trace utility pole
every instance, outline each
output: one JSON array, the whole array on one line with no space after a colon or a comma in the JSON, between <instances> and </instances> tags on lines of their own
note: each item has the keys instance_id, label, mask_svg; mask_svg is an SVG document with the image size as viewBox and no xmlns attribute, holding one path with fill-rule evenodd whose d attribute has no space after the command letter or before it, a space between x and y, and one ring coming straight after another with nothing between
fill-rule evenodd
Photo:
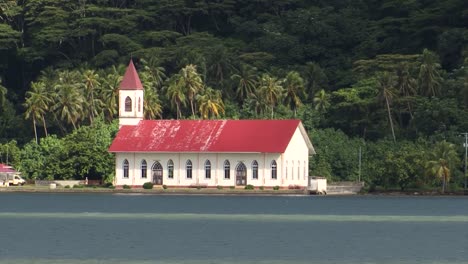
<instances>
[{"instance_id":1,"label":"utility pole","mask_svg":"<svg viewBox=\"0 0 468 264\"><path fill-rule=\"evenodd\" d=\"M466 195L467 189L467 163L468 145L468 133L466 132L464 133L460 133L465 136L465 143L463 144L465 148L464 168L464 192Z\"/></svg>"},{"instance_id":2,"label":"utility pole","mask_svg":"<svg viewBox=\"0 0 468 264\"><path fill-rule=\"evenodd\" d=\"M361 145L359 148L359 156L358 171L358 182L361 182ZM465 183L465 187L466 189L466 185Z\"/></svg>"}]
</instances>

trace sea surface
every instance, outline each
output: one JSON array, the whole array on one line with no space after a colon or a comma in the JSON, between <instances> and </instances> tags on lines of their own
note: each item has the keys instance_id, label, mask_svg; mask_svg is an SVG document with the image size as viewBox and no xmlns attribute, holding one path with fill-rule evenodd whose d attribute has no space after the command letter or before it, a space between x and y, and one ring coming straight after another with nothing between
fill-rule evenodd
<instances>
[{"instance_id":1,"label":"sea surface","mask_svg":"<svg viewBox=\"0 0 468 264\"><path fill-rule=\"evenodd\" d=\"M455 197L331 196L233 196L114 194L0 193L0 263L77 263L81 264L142 263L199 264L210 263L260 263L264 264L295 263L325 264L380 263L468 263L468 196Z\"/></svg>"}]
</instances>

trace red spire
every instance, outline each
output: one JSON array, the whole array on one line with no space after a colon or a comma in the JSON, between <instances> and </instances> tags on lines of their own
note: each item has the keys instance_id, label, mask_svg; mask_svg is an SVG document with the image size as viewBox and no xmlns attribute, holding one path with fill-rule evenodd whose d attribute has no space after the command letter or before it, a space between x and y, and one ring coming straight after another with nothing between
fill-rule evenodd
<instances>
[{"instance_id":1,"label":"red spire","mask_svg":"<svg viewBox=\"0 0 468 264\"><path fill-rule=\"evenodd\" d=\"M128 66L122 81L120 85L120 89L123 90L142 90L143 88L137 72L134 65L132 60L130 60L130 62Z\"/></svg>"}]
</instances>

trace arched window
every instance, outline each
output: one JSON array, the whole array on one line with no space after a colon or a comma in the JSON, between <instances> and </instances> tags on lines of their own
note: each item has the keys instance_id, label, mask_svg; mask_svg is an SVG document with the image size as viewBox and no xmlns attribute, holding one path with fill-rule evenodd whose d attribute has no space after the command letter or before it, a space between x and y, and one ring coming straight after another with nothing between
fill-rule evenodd
<instances>
[{"instance_id":1,"label":"arched window","mask_svg":"<svg viewBox=\"0 0 468 264\"><path fill-rule=\"evenodd\" d=\"M186 165L186 178L191 179L192 179L192 164L191 160L187 160Z\"/></svg>"},{"instance_id":2,"label":"arched window","mask_svg":"<svg viewBox=\"0 0 468 264\"><path fill-rule=\"evenodd\" d=\"M141 98L138 98L138 111L141 112Z\"/></svg>"},{"instance_id":3,"label":"arched window","mask_svg":"<svg viewBox=\"0 0 468 264\"><path fill-rule=\"evenodd\" d=\"M211 179L211 162L208 160L206 160L205 165L205 178L207 179Z\"/></svg>"},{"instance_id":4,"label":"arched window","mask_svg":"<svg viewBox=\"0 0 468 264\"><path fill-rule=\"evenodd\" d=\"M277 179L277 164L275 160L273 160L271 164L271 178L273 179Z\"/></svg>"},{"instance_id":5,"label":"arched window","mask_svg":"<svg viewBox=\"0 0 468 264\"><path fill-rule=\"evenodd\" d=\"M258 179L258 163L255 159L252 164L252 179Z\"/></svg>"},{"instance_id":6,"label":"arched window","mask_svg":"<svg viewBox=\"0 0 468 264\"><path fill-rule=\"evenodd\" d=\"M141 165L141 178L145 178L146 180L147 176L147 164L146 160L142 160Z\"/></svg>"},{"instance_id":7,"label":"arched window","mask_svg":"<svg viewBox=\"0 0 468 264\"><path fill-rule=\"evenodd\" d=\"M286 161L285 168L285 179L288 179L288 173L289 175L288 168L288 161Z\"/></svg>"},{"instance_id":8,"label":"arched window","mask_svg":"<svg viewBox=\"0 0 468 264\"><path fill-rule=\"evenodd\" d=\"M172 160L169 160L167 164L168 170L168 177L169 179L173 179L174 175L174 164Z\"/></svg>"},{"instance_id":9,"label":"arched window","mask_svg":"<svg viewBox=\"0 0 468 264\"><path fill-rule=\"evenodd\" d=\"M129 178L129 163L127 159L125 159L123 163L123 178Z\"/></svg>"},{"instance_id":10,"label":"arched window","mask_svg":"<svg viewBox=\"0 0 468 264\"><path fill-rule=\"evenodd\" d=\"M230 162L227 160L225 160L224 165L224 179L230 179Z\"/></svg>"},{"instance_id":11,"label":"arched window","mask_svg":"<svg viewBox=\"0 0 468 264\"><path fill-rule=\"evenodd\" d=\"M128 95L125 100L125 112L131 112L132 110L132 101L130 97Z\"/></svg>"}]
</instances>

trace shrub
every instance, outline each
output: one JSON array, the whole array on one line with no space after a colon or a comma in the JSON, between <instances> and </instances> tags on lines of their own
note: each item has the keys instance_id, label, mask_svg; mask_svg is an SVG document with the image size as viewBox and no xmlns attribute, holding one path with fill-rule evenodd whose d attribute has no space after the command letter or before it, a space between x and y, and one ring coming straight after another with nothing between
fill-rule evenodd
<instances>
[{"instance_id":1,"label":"shrub","mask_svg":"<svg viewBox=\"0 0 468 264\"><path fill-rule=\"evenodd\" d=\"M63 187L69 189L71 187L69 185L65 185L67 186Z\"/></svg>"},{"instance_id":2,"label":"shrub","mask_svg":"<svg viewBox=\"0 0 468 264\"><path fill-rule=\"evenodd\" d=\"M235 189L235 186L230 186L230 189Z\"/></svg>"},{"instance_id":3,"label":"shrub","mask_svg":"<svg viewBox=\"0 0 468 264\"><path fill-rule=\"evenodd\" d=\"M254 190L254 186L250 184L249 184L247 185L246 185L244 189L247 190Z\"/></svg>"},{"instance_id":4,"label":"shrub","mask_svg":"<svg viewBox=\"0 0 468 264\"><path fill-rule=\"evenodd\" d=\"M115 186L112 185L112 186L107 187L110 189L115 189Z\"/></svg>"},{"instance_id":5,"label":"shrub","mask_svg":"<svg viewBox=\"0 0 468 264\"><path fill-rule=\"evenodd\" d=\"M169 187L166 185L161 186L164 188L162 189L167 189Z\"/></svg>"},{"instance_id":6,"label":"shrub","mask_svg":"<svg viewBox=\"0 0 468 264\"><path fill-rule=\"evenodd\" d=\"M109 188L113 187L113 184L109 182L106 183L102 186L105 188Z\"/></svg>"},{"instance_id":7,"label":"shrub","mask_svg":"<svg viewBox=\"0 0 468 264\"><path fill-rule=\"evenodd\" d=\"M275 186L274 185L273 190L279 190L281 188L279 186Z\"/></svg>"},{"instance_id":8,"label":"shrub","mask_svg":"<svg viewBox=\"0 0 468 264\"><path fill-rule=\"evenodd\" d=\"M131 186L125 184L124 186L123 184L123 189L131 189Z\"/></svg>"},{"instance_id":9,"label":"shrub","mask_svg":"<svg viewBox=\"0 0 468 264\"><path fill-rule=\"evenodd\" d=\"M264 186L260 186L259 188L260 190L264 190Z\"/></svg>"},{"instance_id":10,"label":"shrub","mask_svg":"<svg viewBox=\"0 0 468 264\"><path fill-rule=\"evenodd\" d=\"M223 186L218 185L217 188L219 190L223 189Z\"/></svg>"},{"instance_id":11,"label":"shrub","mask_svg":"<svg viewBox=\"0 0 468 264\"><path fill-rule=\"evenodd\" d=\"M84 185L79 185L81 184L77 185L73 185L73 188L77 189L80 188L84 188Z\"/></svg>"},{"instance_id":12,"label":"shrub","mask_svg":"<svg viewBox=\"0 0 468 264\"><path fill-rule=\"evenodd\" d=\"M153 189L153 183L151 182L146 182L143 184L143 188L146 189ZM124 187L125 189L125 186Z\"/></svg>"}]
</instances>

